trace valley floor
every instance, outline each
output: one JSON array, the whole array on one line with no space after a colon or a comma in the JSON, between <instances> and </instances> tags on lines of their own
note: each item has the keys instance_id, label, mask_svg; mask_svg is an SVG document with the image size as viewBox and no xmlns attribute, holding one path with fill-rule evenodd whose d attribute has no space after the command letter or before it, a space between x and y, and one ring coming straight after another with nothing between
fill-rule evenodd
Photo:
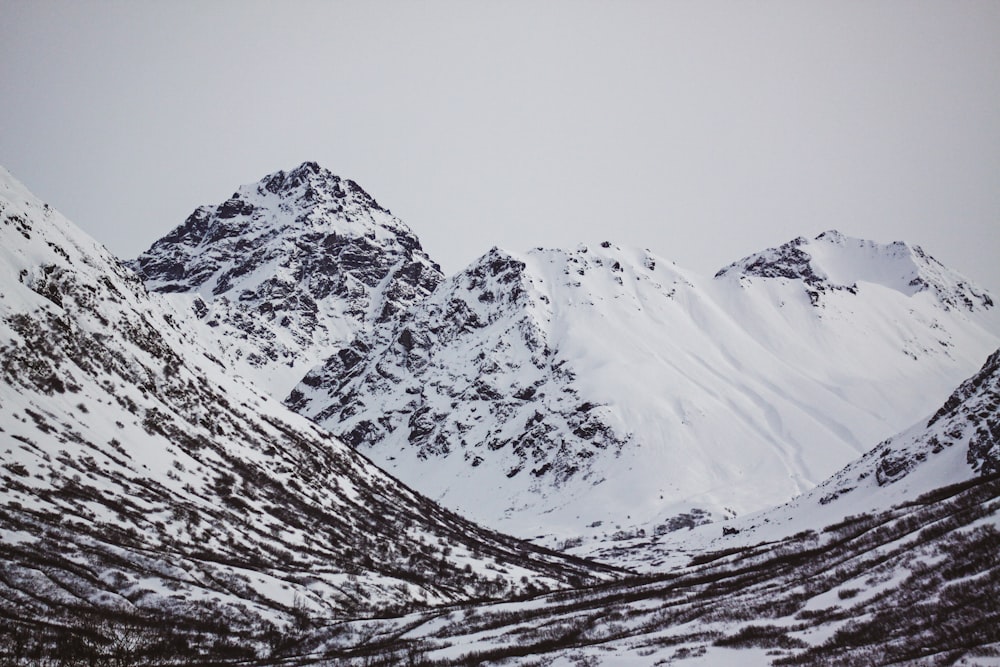
<instances>
[{"instance_id":1,"label":"valley floor","mask_svg":"<svg viewBox=\"0 0 1000 667\"><path fill-rule=\"evenodd\" d=\"M376 665L509 665L559 667L606 665L953 665L1000 665L1000 530L1000 474L937 490L883 512L850 517L838 524L746 548L702 554L677 570L519 600L428 609L399 617L320 623L304 614L295 630L233 636L209 623L181 628L147 619L76 620L70 627L21 626L12 616L0 621L3 664L36 665L214 664L369 667Z\"/></svg>"}]
</instances>

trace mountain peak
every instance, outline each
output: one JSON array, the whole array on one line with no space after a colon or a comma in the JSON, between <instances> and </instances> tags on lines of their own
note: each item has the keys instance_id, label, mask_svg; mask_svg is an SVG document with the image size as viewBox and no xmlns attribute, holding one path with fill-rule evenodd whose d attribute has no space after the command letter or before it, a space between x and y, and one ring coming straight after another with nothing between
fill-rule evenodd
<instances>
[{"instance_id":1,"label":"mountain peak","mask_svg":"<svg viewBox=\"0 0 1000 667\"><path fill-rule=\"evenodd\" d=\"M305 172L317 174L327 170L314 161L305 161L298 167L293 170L293 173L298 172Z\"/></svg>"},{"instance_id":2,"label":"mountain peak","mask_svg":"<svg viewBox=\"0 0 1000 667\"><path fill-rule=\"evenodd\" d=\"M354 181L340 177L314 161L308 161L289 171L280 170L265 177L258 182L240 189L233 197L239 198L252 192L258 195L274 194L282 198L292 198L300 200L302 204L317 203L329 203L331 199L336 202L349 203L343 200L354 200L366 207L387 212L365 190Z\"/></svg>"},{"instance_id":3,"label":"mountain peak","mask_svg":"<svg viewBox=\"0 0 1000 667\"><path fill-rule=\"evenodd\" d=\"M348 344L374 323L383 321L431 292L443 278L439 267L427 256L413 232L353 181L339 177L315 162L306 162L289 171L277 171L239 189L222 204L197 208L184 222L141 255L132 265L152 292L187 294L197 318L215 331L222 347L232 350L233 362L281 393L294 374L318 361L306 351ZM273 375L259 377L258 369L279 372L286 380L278 382ZM249 339L254 345L233 345L237 339Z\"/></svg>"},{"instance_id":4,"label":"mountain peak","mask_svg":"<svg viewBox=\"0 0 1000 667\"><path fill-rule=\"evenodd\" d=\"M956 272L946 267L918 246L899 241L883 243L847 236L832 228L811 239L800 236L780 246L756 253L731 264L717 272L716 278L731 276L794 280L803 282L814 305L819 305L821 294L837 290L857 293L862 283L875 284L911 296L927 291L933 293L945 308L957 308L969 311L984 310L993 307L993 301L987 292Z\"/></svg>"},{"instance_id":5,"label":"mountain peak","mask_svg":"<svg viewBox=\"0 0 1000 667\"><path fill-rule=\"evenodd\" d=\"M217 295L245 285L254 265L258 266L270 259L287 264L305 252L318 261L316 271L336 270L335 263L319 261L339 241L351 238L368 240L372 246L395 247L403 251L423 255L419 241L409 228L380 205L355 182L338 176L314 162L305 162L290 171L279 170L252 184L242 186L220 205L199 207L187 219L135 260L134 267L153 291L174 292L207 291Z\"/></svg>"}]
</instances>

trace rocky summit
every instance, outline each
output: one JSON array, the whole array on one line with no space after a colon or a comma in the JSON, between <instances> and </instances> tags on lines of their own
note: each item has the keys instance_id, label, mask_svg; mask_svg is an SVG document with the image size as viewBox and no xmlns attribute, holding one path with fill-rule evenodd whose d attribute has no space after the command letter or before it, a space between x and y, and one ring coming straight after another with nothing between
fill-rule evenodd
<instances>
[{"instance_id":1,"label":"rocky summit","mask_svg":"<svg viewBox=\"0 0 1000 667\"><path fill-rule=\"evenodd\" d=\"M356 183L339 177L311 161L288 172L278 171L253 184L242 186L222 204L197 208L187 220L130 263L151 291L161 293L178 315L190 319L217 356L275 396L283 396L325 350L367 340L373 330L395 317L400 311L431 293L443 278L438 266L424 253L416 236Z\"/></svg>"}]
</instances>

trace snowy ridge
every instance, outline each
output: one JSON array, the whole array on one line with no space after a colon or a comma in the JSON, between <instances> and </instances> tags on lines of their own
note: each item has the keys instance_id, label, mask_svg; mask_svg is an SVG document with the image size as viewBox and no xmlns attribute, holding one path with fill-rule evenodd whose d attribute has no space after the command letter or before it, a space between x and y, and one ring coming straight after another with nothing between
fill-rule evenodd
<instances>
[{"instance_id":1,"label":"snowy ridge","mask_svg":"<svg viewBox=\"0 0 1000 667\"><path fill-rule=\"evenodd\" d=\"M0 171L0 512L0 612L20 624L47 623L81 614L192 623L211 617L213 632L267 634L271 630L314 619L334 619L561 586L611 576L610 570L567 559L486 530L448 512L390 478L357 452L219 367L185 327L150 298L139 279L91 239L37 199L5 171Z\"/></svg>"},{"instance_id":2,"label":"snowy ridge","mask_svg":"<svg viewBox=\"0 0 1000 667\"><path fill-rule=\"evenodd\" d=\"M548 537L553 545L585 535L606 539L656 532L763 509L805 492L867 449L927 413L1000 342L996 313L989 296L956 274L940 267L937 282L955 289L899 289L898 281L826 290L820 308L788 273L786 256L802 244L795 242L743 262L761 275L724 271L714 280L692 274L647 251L622 249L609 243L568 251L540 249L521 254L494 249L404 314L392 334L370 348L344 348L308 374L286 402L361 449L392 472L448 506L516 535ZM827 232L818 243L862 254L872 266L852 258L871 278L885 261L889 276L900 272L881 246ZM894 243L898 256L931 259ZM965 293L979 295L969 304L954 299ZM842 278L850 261L838 263Z\"/></svg>"},{"instance_id":3,"label":"snowy ridge","mask_svg":"<svg viewBox=\"0 0 1000 667\"><path fill-rule=\"evenodd\" d=\"M229 199L219 205L199 207L188 219L131 263L151 291L158 292L208 340L213 341L221 359L279 398L319 359L319 350L346 345L358 337L365 338L373 328L432 291L442 278L439 268L425 255L414 233L354 182L337 176L310 161L288 172L278 171L253 184L241 186Z\"/></svg>"},{"instance_id":4,"label":"snowy ridge","mask_svg":"<svg viewBox=\"0 0 1000 667\"><path fill-rule=\"evenodd\" d=\"M920 247L900 241L884 244L846 236L835 230L828 230L811 240L799 237L779 247L746 257L722 269L716 274L717 278L735 274L749 277L784 278L803 282L815 306L819 304L821 293L832 290L847 290L857 293L860 284L868 283L896 290L908 297L928 289L946 306L972 311L993 307L993 300L986 292L924 252Z\"/></svg>"}]
</instances>

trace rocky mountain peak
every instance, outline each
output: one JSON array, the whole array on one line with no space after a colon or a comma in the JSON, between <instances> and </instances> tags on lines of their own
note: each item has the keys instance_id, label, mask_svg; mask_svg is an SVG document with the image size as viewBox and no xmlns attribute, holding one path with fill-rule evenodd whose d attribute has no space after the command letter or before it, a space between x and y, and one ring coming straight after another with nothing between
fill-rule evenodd
<instances>
[{"instance_id":1,"label":"rocky mountain peak","mask_svg":"<svg viewBox=\"0 0 1000 667\"><path fill-rule=\"evenodd\" d=\"M287 172L280 170L262 179L256 186L256 192L266 191L285 199L294 199L300 204L314 203L327 204L332 201L338 202L342 205L354 204L367 208L388 212L375 201L360 185L349 179L344 179L312 161L306 162ZM233 196L238 198L241 193L237 192Z\"/></svg>"},{"instance_id":2,"label":"rocky mountain peak","mask_svg":"<svg viewBox=\"0 0 1000 667\"><path fill-rule=\"evenodd\" d=\"M193 314L219 342L220 352L244 373L283 394L317 359L313 354L317 349L344 346L428 295L443 279L439 266L428 257L415 234L352 180L344 179L311 161L288 171L277 171L252 184L244 185L222 204L197 208L184 222L131 263L151 291L188 295L176 301L180 308ZM243 340L237 347L230 339Z\"/></svg>"},{"instance_id":3,"label":"rocky mountain peak","mask_svg":"<svg viewBox=\"0 0 1000 667\"><path fill-rule=\"evenodd\" d=\"M934 294L943 307L972 311L989 309L995 304L987 292L956 272L949 269L918 246L899 241L881 243L847 236L836 230L828 230L811 239L800 236L780 246L750 255L720 270L715 277L720 278L735 276L801 281L813 304L820 306L823 294L838 291L857 293L863 284L868 283L895 290L909 297L924 291Z\"/></svg>"},{"instance_id":4,"label":"rocky mountain peak","mask_svg":"<svg viewBox=\"0 0 1000 667\"><path fill-rule=\"evenodd\" d=\"M275 172L252 184L242 186L219 205L198 207L186 220L137 258L133 264L152 289L163 292L210 291L217 295L235 287L230 279L250 272L249 267L273 258L273 250L288 251L291 244L297 246L292 254L301 258L304 252L317 256L330 255L339 239L365 239L365 250L376 252L383 250L417 253L426 264L440 273L435 264L423 255L419 240L406 226L353 181L339 177L314 162L307 162L292 170ZM313 268L329 272L335 265L321 263Z\"/></svg>"}]
</instances>

